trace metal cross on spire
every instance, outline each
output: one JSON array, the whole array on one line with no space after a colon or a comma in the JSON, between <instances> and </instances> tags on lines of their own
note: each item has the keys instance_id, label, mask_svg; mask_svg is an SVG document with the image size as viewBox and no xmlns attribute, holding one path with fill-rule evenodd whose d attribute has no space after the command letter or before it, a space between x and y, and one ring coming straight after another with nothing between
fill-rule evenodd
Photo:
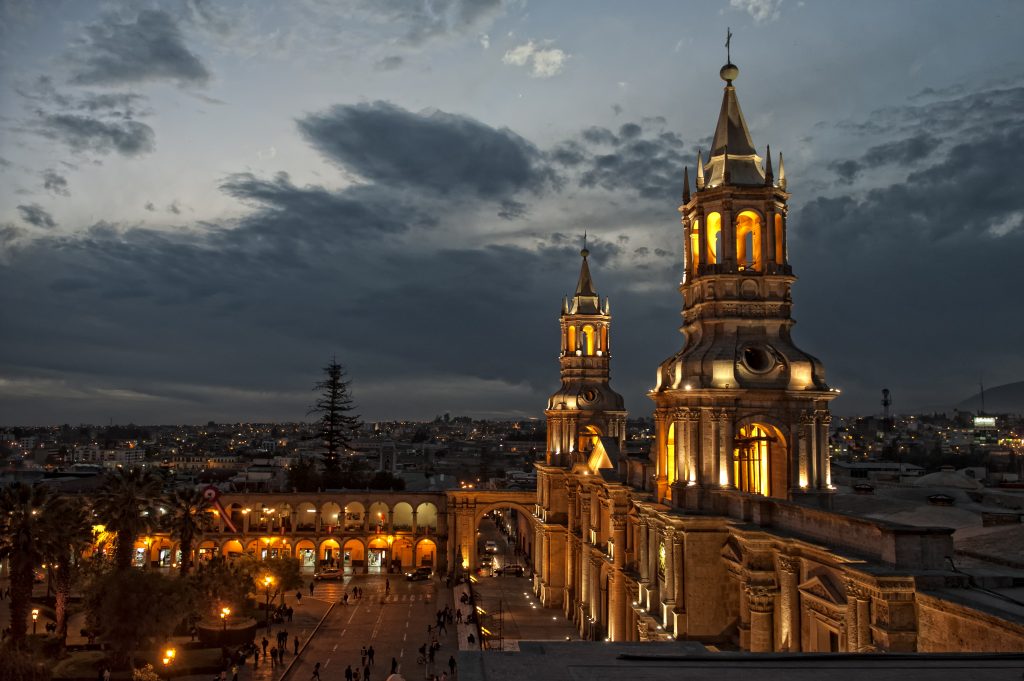
<instances>
[{"instance_id":1,"label":"metal cross on spire","mask_svg":"<svg viewBox=\"0 0 1024 681\"><path fill-rule=\"evenodd\" d=\"M586 250L587 246L586 247L587 241L587 232L585 229L583 237L583 249Z\"/></svg>"},{"instance_id":2,"label":"metal cross on spire","mask_svg":"<svg viewBox=\"0 0 1024 681\"><path fill-rule=\"evenodd\" d=\"M728 26L727 29L727 38L725 44L727 51L727 63L731 63L731 59L730 48L732 35L731 30Z\"/></svg>"}]
</instances>

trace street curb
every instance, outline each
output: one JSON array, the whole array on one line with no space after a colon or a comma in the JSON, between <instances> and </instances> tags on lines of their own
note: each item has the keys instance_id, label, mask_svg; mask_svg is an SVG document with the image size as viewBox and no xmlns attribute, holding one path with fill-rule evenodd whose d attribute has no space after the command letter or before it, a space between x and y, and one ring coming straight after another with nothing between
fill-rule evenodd
<instances>
[{"instance_id":1,"label":"street curb","mask_svg":"<svg viewBox=\"0 0 1024 681\"><path fill-rule=\"evenodd\" d=\"M331 602L330 607L317 624L300 648L298 654L292 655L291 660L277 681L286 681L294 665L302 654L309 643L316 634L323 623L333 610L338 602Z\"/></svg>"}]
</instances>

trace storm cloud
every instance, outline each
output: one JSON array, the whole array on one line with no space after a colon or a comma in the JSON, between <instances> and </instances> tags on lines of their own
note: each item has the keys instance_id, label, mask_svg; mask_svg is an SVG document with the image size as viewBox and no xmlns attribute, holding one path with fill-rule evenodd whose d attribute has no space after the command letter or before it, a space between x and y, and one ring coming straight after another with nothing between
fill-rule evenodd
<instances>
[{"instance_id":1,"label":"storm cloud","mask_svg":"<svg viewBox=\"0 0 1024 681\"><path fill-rule=\"evenodd\" d=\"M17 205L17 209L23 220L27 223L37 227L49 229L56 227L58 225L48 211L38 204Z\"/></svg>"},{"instance_id":2,"label":"storm cloud","mask_svg":"<svg viewBox=\"0 0 1024 681\"><path fill-rule=\"evenodd\" d=\"M141 155L153 151L155 144L155 135L153 129L145 123L131 120L121 121L107 121L88 116L65 113L43 114L32 127L41 136L63 143L76 152L92 152L100 154L117 153L128 157Z\"/></svg>"},{"instance_id":3,"label":"storm cloud","mask_svg":"<svg viewBox=\"0 0 1024 681\"><path fill-rule=\"evenodd\" d=\"M411 112L388 102L377 101L369 104L339 105L320 113L311 114L298 121L299 129L308 141L330 160L370 180L389 185L414 187L443 194L469 194L480 198L501 200L523 190L538 194L559 179L533 144L510 130L493 128L475 119L441 111Z\"/></svg>"},{"instance_id":4,"label":"storm cloud","mask_svg":"<svg viewBox=\"0 0 1024 681\"><path fill-rule=\"evenodd\" d=\"M192 85L204 85L211 76L201 59L186 46L183 35L175 19L168 13L157 10L142 10L133 19L107 15L101 21L85 27L82 41L73 52L71 80L73 84L116 86L163 80Z\"/></svg>"}]
</instances>

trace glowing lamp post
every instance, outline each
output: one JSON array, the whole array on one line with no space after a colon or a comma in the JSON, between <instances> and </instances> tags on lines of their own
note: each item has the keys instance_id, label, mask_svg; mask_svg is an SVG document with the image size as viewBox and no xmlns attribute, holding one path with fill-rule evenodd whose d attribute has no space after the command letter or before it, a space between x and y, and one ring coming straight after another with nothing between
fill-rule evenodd
<instances>
[{"instance_id":1,"label":"glowing lamp post","mask_svg":"<svg viewBox=\"0 0 1024 681\"><path fill-rule=\"evenodd\" d=\"M164 650L162 661L165 677L169 679L171 675L170 670L176 656L176 649L172 647L169 647Z\"/></svg>"},{"instance_id":2,"label":"glowing lamp post","mask_svg":"<svg viewBox=\"0 0 1024 681\"><path fill-rule=\"evenodd\" d=\"M270 631L271 625L269 610L271 595L271 589L275 581L273 576L268 574L264 576L262 581L265 591L266 603L265 607L266 611L266 622L267 630Z\"/></svg>"},{"instance_id":3,"label":"glowing lamp post","mask_svg":"<svg viewBox=\"0 0 1024 681\"><path fill-rule=\"evenodd\" d=\"M31 614L33 625L33 635L36 635L37 631L37 623L39 615L39 609L32 609Z\"/></svg>"},{"instance_id":4,"label":"glowing lamp post","mask_svg":"<svg viewBox=\"0 0 1024 681\"><path fill-rule=\"evenodd\" d=\"M231 610L229 607L223 607L221 610L220 615L223 625L223 629L226 633L226 625L228 617L230 616Z\"/></svg>"}]
</instances>

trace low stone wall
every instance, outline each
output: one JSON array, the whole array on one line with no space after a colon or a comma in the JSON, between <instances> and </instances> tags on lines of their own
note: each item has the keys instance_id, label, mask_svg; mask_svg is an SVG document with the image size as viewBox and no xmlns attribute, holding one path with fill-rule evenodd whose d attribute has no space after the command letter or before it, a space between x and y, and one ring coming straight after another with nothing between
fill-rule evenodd
<instances>
[{"instance_id":1,"label":"low stone wall","mask_svg":"<svg viewBox=\"0 0 1024 681\"><path fill-rule=\"evenodd\" d=\"M953 555L953 529L940 527L915 527L814 508L790 502L722 491L715 503L716 510L724 510L729 516L764 527L778 529L824 543L833 547L845 548L863 556L895 567L922 570L945 569L945 556Z\"/></svg>"},{"instance_id":2,"label":"low stone wall","mask_svg":"<svg viewBox=\"0 0 1024 681\"><path fill-rule=\"evenodd\" d=\"M980 611L949 599L947 593L941 596L919 591L916 595L918 626L917 651L925 653L946 652L993 652L1024 653L1024 624L1015 622Z\"/></svg>"}]
</instances>

